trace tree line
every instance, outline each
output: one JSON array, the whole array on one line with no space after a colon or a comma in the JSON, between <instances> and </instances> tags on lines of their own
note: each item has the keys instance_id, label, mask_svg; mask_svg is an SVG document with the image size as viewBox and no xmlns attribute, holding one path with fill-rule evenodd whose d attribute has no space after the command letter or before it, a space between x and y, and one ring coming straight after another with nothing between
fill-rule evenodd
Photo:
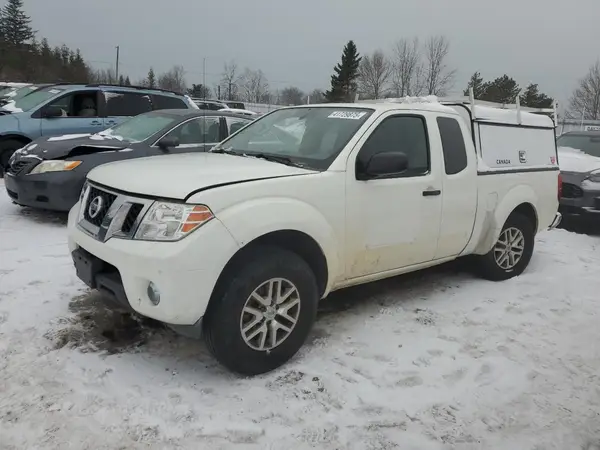
<instances>
[{"instance_id":1,"label":"tree line","mask_svg":"<svg viewBox=\"0 0 600 450\"><path fill-rule=\"evenodd\" d=\"M327 91L316 89L306 93L292 84L282 89L273 89L265 73L261 69L240 68L234 60L224 64L219 81L212 86L206 86L201 83L187 84L183 66L177 65L163 73L156 73L151 67L145 77L132 83L129 76L122 73L117 76L114 69L95 69L85 61L79 49L72 49L65 45L52 47L46 38L38 39L31 25L31 18L23 11L23 0L8 0L0 10L0 80L46 83L56 82L101 83L155 87L187 93L195 97L286 105L327 102L354 101L357 95L362 99L431 95L445 96L455 87L456 70L449 64L450 42L445 36L432 36L422 41L417 37L400 39L386 52L380 49L361 56L354 41L349 41L343 48L340 62L334 66ZM478 71L471 76L463 93L467 95L471 87L477 99L501 103L515 103L517 96L523 106L546 108L553 106L553 98L539 90L538 84L530 83L522 89L507 73L486 82ZM569 116L580 119L600 120L600 58L579 81L565 110Z\"/></svg>"}]
</instances>

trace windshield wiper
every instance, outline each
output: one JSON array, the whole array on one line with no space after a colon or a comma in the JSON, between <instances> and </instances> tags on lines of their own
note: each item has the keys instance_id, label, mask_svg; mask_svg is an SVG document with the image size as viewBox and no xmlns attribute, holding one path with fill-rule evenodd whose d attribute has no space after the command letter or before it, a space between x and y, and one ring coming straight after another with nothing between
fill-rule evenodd
<instances>
[{"instance_id":1,"label":"windshield wiper","mask_svg":"<svg viewBox=\"0 0 600 450\"><path fill-rule=\"evenodd\" d=\"M215 147L207 152L211 153L226 154L237 156L246 156L243 152L235 151L232 147L220 148Z\"/></svg>"},{"instance_id":2,"label":"windshield wiper","mask_svg":"<svg viewBox=\"0 0 600 450\"><path fill-rule=\"evenodd\" d=\"M306 166L301 163L293 161L288 157L284 156L275 155L262 153L246 152L235 150L231 147L221 148L217 148L215 147L209 151L210 153L227 154L235 156L248 157L252 157L261 159L286 165L298 167L302 168Z\"/></svg>"},{"instance_id":3,"label":"windshield wiper","mask_svg":"<svg viewBox=\"0 0 600 450\"><path fill-rule=\"evenodd\" d=\"M246 153L245 156L255 157L257 158L264 159L268 161L275 162L291 166L293 166L302 168L306 166L301 163L293 161L289 157L262 153Z\"/></svg>"}]
</instances>

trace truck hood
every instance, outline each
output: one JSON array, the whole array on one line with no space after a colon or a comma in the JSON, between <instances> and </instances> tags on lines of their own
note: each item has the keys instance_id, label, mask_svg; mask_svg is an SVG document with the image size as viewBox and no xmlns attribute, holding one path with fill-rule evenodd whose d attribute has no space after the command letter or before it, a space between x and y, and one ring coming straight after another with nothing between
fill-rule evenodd
<instances>
[{"instance_id":1,"label":"truck hood","mask_svg":"<svg viewBox=\"0 0 600 450\"><path fill-rule=\"evenodd\" d=\"M576 149L568 147L558 147L559 166L561 171L569 172L586 173L600 169L600 158L585 153Z\"/></svg>"},{"instance_id":2,"label":"truck hood","mask_svg":"<svg viewBox=\"0 0 600 450\"><path fill-rule=\"evenodd\" d=\"M94 169L88 175L88 179L108 187L134 194L170 199L185 200L192 192L220 186L273 178L313 174L319 172L254 158L212 153L190 153L184 154L157 156L105 164Z\"/></svg>"},{"instance_id":3,"label":"truck hood","mask_svg":"<svg viewBox=\"0 0 600 450\"><path fill-rule=\"evenodd\" d=\"M108 138L96 135L84 134L74 134L61 136L39 138L23 148L14 153L18 156L36 156L44 160L66 158L72 150L78 147L86 147L86 153L91 153L115 150L124 150L129 148L130 143L114 138Z\"/></svg>"}]
</instances>

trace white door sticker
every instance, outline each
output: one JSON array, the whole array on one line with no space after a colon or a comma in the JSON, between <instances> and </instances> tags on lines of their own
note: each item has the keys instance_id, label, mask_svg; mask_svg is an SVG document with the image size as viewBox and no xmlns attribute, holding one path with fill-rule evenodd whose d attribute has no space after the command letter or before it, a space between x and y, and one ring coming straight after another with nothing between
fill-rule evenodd
<instances>
[{"instance_id":1,"label":"white door sticker","mask_svg":"<svg viewBox=\"0 0 600 450\"><path fill-rule=\"evenodd\" d=\"M354 120L359 120L364 116L366 115L366 112L362 112L340 111L336 111L331 113L328 117L329 118L345 119Z\"/></svg>"}]
</instances>

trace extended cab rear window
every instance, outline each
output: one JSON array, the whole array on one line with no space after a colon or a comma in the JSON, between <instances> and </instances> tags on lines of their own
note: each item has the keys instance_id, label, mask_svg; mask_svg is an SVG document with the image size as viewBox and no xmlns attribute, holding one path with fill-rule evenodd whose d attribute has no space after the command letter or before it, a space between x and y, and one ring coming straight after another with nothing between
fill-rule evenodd
<instances>
[{"instance_id":1,"label":"extended cab rear window","mask_svg":"<svg viewBox=\"0 0 600 450\"><path fill-rule=\"evenodd\" d=\"M464 138L459 124L457 120L449 117L438 117L437 122L442 143L445 169L446 174L451 175L459 173L467 167L467 157Z\"/></svg>"}]
</instances>

